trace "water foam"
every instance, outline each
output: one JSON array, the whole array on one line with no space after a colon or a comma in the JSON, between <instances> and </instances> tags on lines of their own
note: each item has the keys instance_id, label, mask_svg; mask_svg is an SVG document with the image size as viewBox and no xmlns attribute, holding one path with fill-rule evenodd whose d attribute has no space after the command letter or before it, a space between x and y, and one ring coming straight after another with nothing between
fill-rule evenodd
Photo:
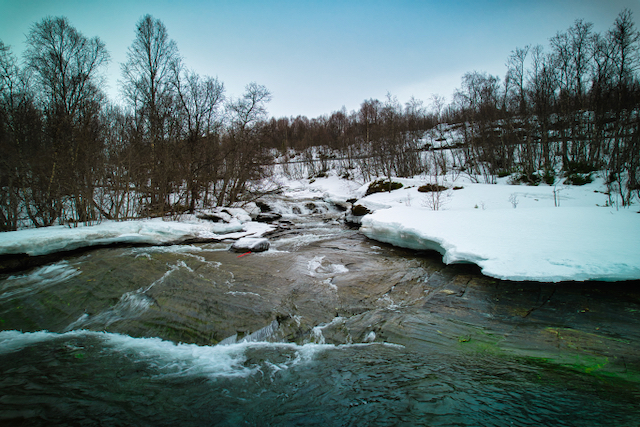
<instances>
[{"instance_id":1,"label":"water foam","mask_svg":"<svg viewBox=\"0 0 640 427\"><path fill-rule=\"evenodd\" d=\"M8 277L2 284L0 297L0 301L33 294L38 292L46 288L63 283L67 280L81 274L81 271L69 265L68 261L64 261L38 268L27 274Z\"/></svg>"},{"instance_id":2,"label":"water foam","mask_svg":"<svg viewBox=\"0 0 640 427\"><path fill-rule=\"evenodd\" d=\"M67 347L69 339L95 338L101 341L104 346L133 360L144 362L158 370L161 375L194 376L210 378L223 377L245 377L267 370L277 370L288 369L294 366L312 362L318 353L336 347L331 345L279 343L246 340L226 345L202 346L194 344L175 343L157 338L137 338L115 333L78 330L62 333L43 331L27 333L12 330L0 332L0 354L9 354L37 344L58 340ZM250 358L256 350L268 357L254 360ZM98 351L96 356L102 353Z\"/></svg>"},{"instance_id":3,"label":"water foam","mask_svg":"<svg viewBox=\"0 0 640 427\"><path fill-rule=\"evenodd\" d=\"M336 264L324 262L325 256L316 256L308 261L308 271L311 276L315 276L318 274L337 274L349 272L349 269L345 266L340 264Z\"/></svg>"}]
</instances>

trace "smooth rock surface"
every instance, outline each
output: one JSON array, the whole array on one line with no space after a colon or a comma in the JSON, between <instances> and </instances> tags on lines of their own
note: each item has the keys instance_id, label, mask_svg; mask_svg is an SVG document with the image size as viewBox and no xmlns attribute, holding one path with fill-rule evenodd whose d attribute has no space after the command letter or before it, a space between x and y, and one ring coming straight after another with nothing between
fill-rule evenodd
<instances>
[{"instance_id":1,"label":"smooth rock surface","mask_svg":"<svg viewBox=\"0 0 640 427\"><path fill-rule=\"evenodd\" d=\"M244 252L248 251L255 252L263 252L268 250L270 246L268 239L264 238L258 238L246 237L238 240L232 245L231 250L237 252Z\"/></svg>"}]
</instances>

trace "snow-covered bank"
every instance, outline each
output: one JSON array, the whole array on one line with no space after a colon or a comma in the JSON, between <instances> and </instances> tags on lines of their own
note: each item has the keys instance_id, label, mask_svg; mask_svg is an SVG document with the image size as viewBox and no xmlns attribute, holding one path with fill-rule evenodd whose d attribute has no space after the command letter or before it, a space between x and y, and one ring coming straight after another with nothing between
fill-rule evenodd
<instances>
[{"instance_id":1,"label":"snow-covered bank","mask_svg":"<svg viewBox=\"0 0 640 427\"><path fill-rule=\"evenodd\" d=\"M442 254L444 263L476 263L485 275L502 279L553 282L569 280L598 280L615 281L640 279L640 216L635 209L617 209L604 206L606 199L600 182L580 187L564 186L560 189L548 186L531 187L507 185L504 181L498 185L478 184L467 182L455 184L461 189L442 192L436 202L432 193L419 193L416 188L420 181L404 180L405 188L387 193L375 193L357 202L369 207L376 207L375 212L363 217L361 231L369 238L406 248L436 250ZM438 211L432 208L435 202L441 203ZM406 188L412 182L414 188Z\"/></svg>"},{"instance_id":2,"label":"snow-covered bank","mask_svg":"<svg viewBox=\"0 0 640 427\"><path fill-rule=\"evenodd\" d=\"M202 215L183 215L177 220L167 220L159 218L124 221L104 221L96 225L71 227L67 226L55 226L0 233L0 255L23 254L34 256L44 255L87 247L115 244L144 244L159 245L190 240L235 240L245 237L260 237L276 227L272 225L253 221L249 213L241 208L217 208ZM315 183L310 183L306 180L290 180L283 177L276 178L284 189L282 196L291 200L304 199L322 199L331 203L344 203L360 185L332 175ZM214 222L202 218L206 217L220 221ZM253 205L253 213L260 211Z\"/></svg>"},{"instance_id":3,"label":"snow-covered bank","mask_svg":"<svg viewBox=\"0 0 640 427\"><path fill-rule=\"evenodd\" d=\"M465 262L477 264L485 275L502 279L553 282L568 280L605 280L610 281L640 279L640 215L630 210L617 211L596 207L572 207L552 209L516 209L437 211L405 207L395 207L380 210L363 218L362 231L367 237L395 245L415 249L433 249L443 254L443 260L446 264Z\"/></svg>"},{"instance_id":4,"label":"snow-covered bank","mask_svg":"<svg viewBox=\"0 0 640 427\"><path fill-rule=\"evenodd\" d=\"M97 246L119 243L142 244L164 244L192 239L209 239L213 240L236 239L247 236L260 236L274 228L267 224L252 222L246 212L238 210L230 221L215 223L190 216L180 221L166 221L161 218L118 222L114 221L106 221L96 225L75 227L57 226L0 233L0 255L13 254L27 254L33 256L43 255L86 247Z\"/></svg>"}]
</instances>

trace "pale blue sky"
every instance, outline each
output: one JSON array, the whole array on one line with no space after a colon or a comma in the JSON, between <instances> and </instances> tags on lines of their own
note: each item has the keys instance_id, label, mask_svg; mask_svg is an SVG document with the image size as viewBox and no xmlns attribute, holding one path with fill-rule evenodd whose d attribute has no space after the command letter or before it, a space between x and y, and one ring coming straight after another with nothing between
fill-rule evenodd
<instances>
[{"instance_id":1,"label":"pale blue sky","mask_svg":"<svg viewBox=\"0 0 640 427\"><path fill-rule=\"evenodd\" d=\"M175 40L187 66L204 75L216 76L224 82L229 96L239 96L247 83L254 81L267 87L274 94L268 113L277 117L303 115L314 117L337 110L344 106L349 110L357 109L362 101L369 98L384 99L387 92L397 96L400 102L405 103L412 95L428 104L433 93L450 99L464 72L478 70L504 77L506 60L511 51L527 44L548 46L548 39L560 31L564 31L580 18L593 23L596 31L603 32L609 29L622 8L630 8L637 23L640 18L640 0L595 0L429 1L333 0L315 1L293 0L264 1L236 0L189 1L149 0L0 0L0 39L19 55L24 48L25 36L32 24L47 16L64 16L87 37L99 36L105 43L112 59L108 71L109 95L114 100L118 95L117 80L120 76L120 64L126 60L126 52L134 37L135 23L147 12L163 21L171 38Z\"/></svg>"}]
</instances>

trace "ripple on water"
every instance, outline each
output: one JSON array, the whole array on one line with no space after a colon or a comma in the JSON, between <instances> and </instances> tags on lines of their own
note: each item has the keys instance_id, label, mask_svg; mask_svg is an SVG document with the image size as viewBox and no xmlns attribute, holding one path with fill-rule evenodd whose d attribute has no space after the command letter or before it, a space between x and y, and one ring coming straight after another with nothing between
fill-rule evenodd
<instances>
[{"instance_id":1,"label":"ripple on water","mask_svg":"<svg viewBox=\"0 0 640 427\"><path fill-rule=\"evenodd\" d=\"M154 338L134 338L124 335L76 330L63 334L5 331L0 333L0 416L11 421L28 417L31 425L84 422L105 425L140 424L171 425L233 424L266 425L502 425L633 425L640 411L632 401L608 396L606 386L595 387L585 380L569 380L561 373L553 373L522 361L486 356L459 357L440 353L416 353L402 347L381 344L335 345L250 342L213 346L173 343Z\"/></svg>"}]
</instances>

